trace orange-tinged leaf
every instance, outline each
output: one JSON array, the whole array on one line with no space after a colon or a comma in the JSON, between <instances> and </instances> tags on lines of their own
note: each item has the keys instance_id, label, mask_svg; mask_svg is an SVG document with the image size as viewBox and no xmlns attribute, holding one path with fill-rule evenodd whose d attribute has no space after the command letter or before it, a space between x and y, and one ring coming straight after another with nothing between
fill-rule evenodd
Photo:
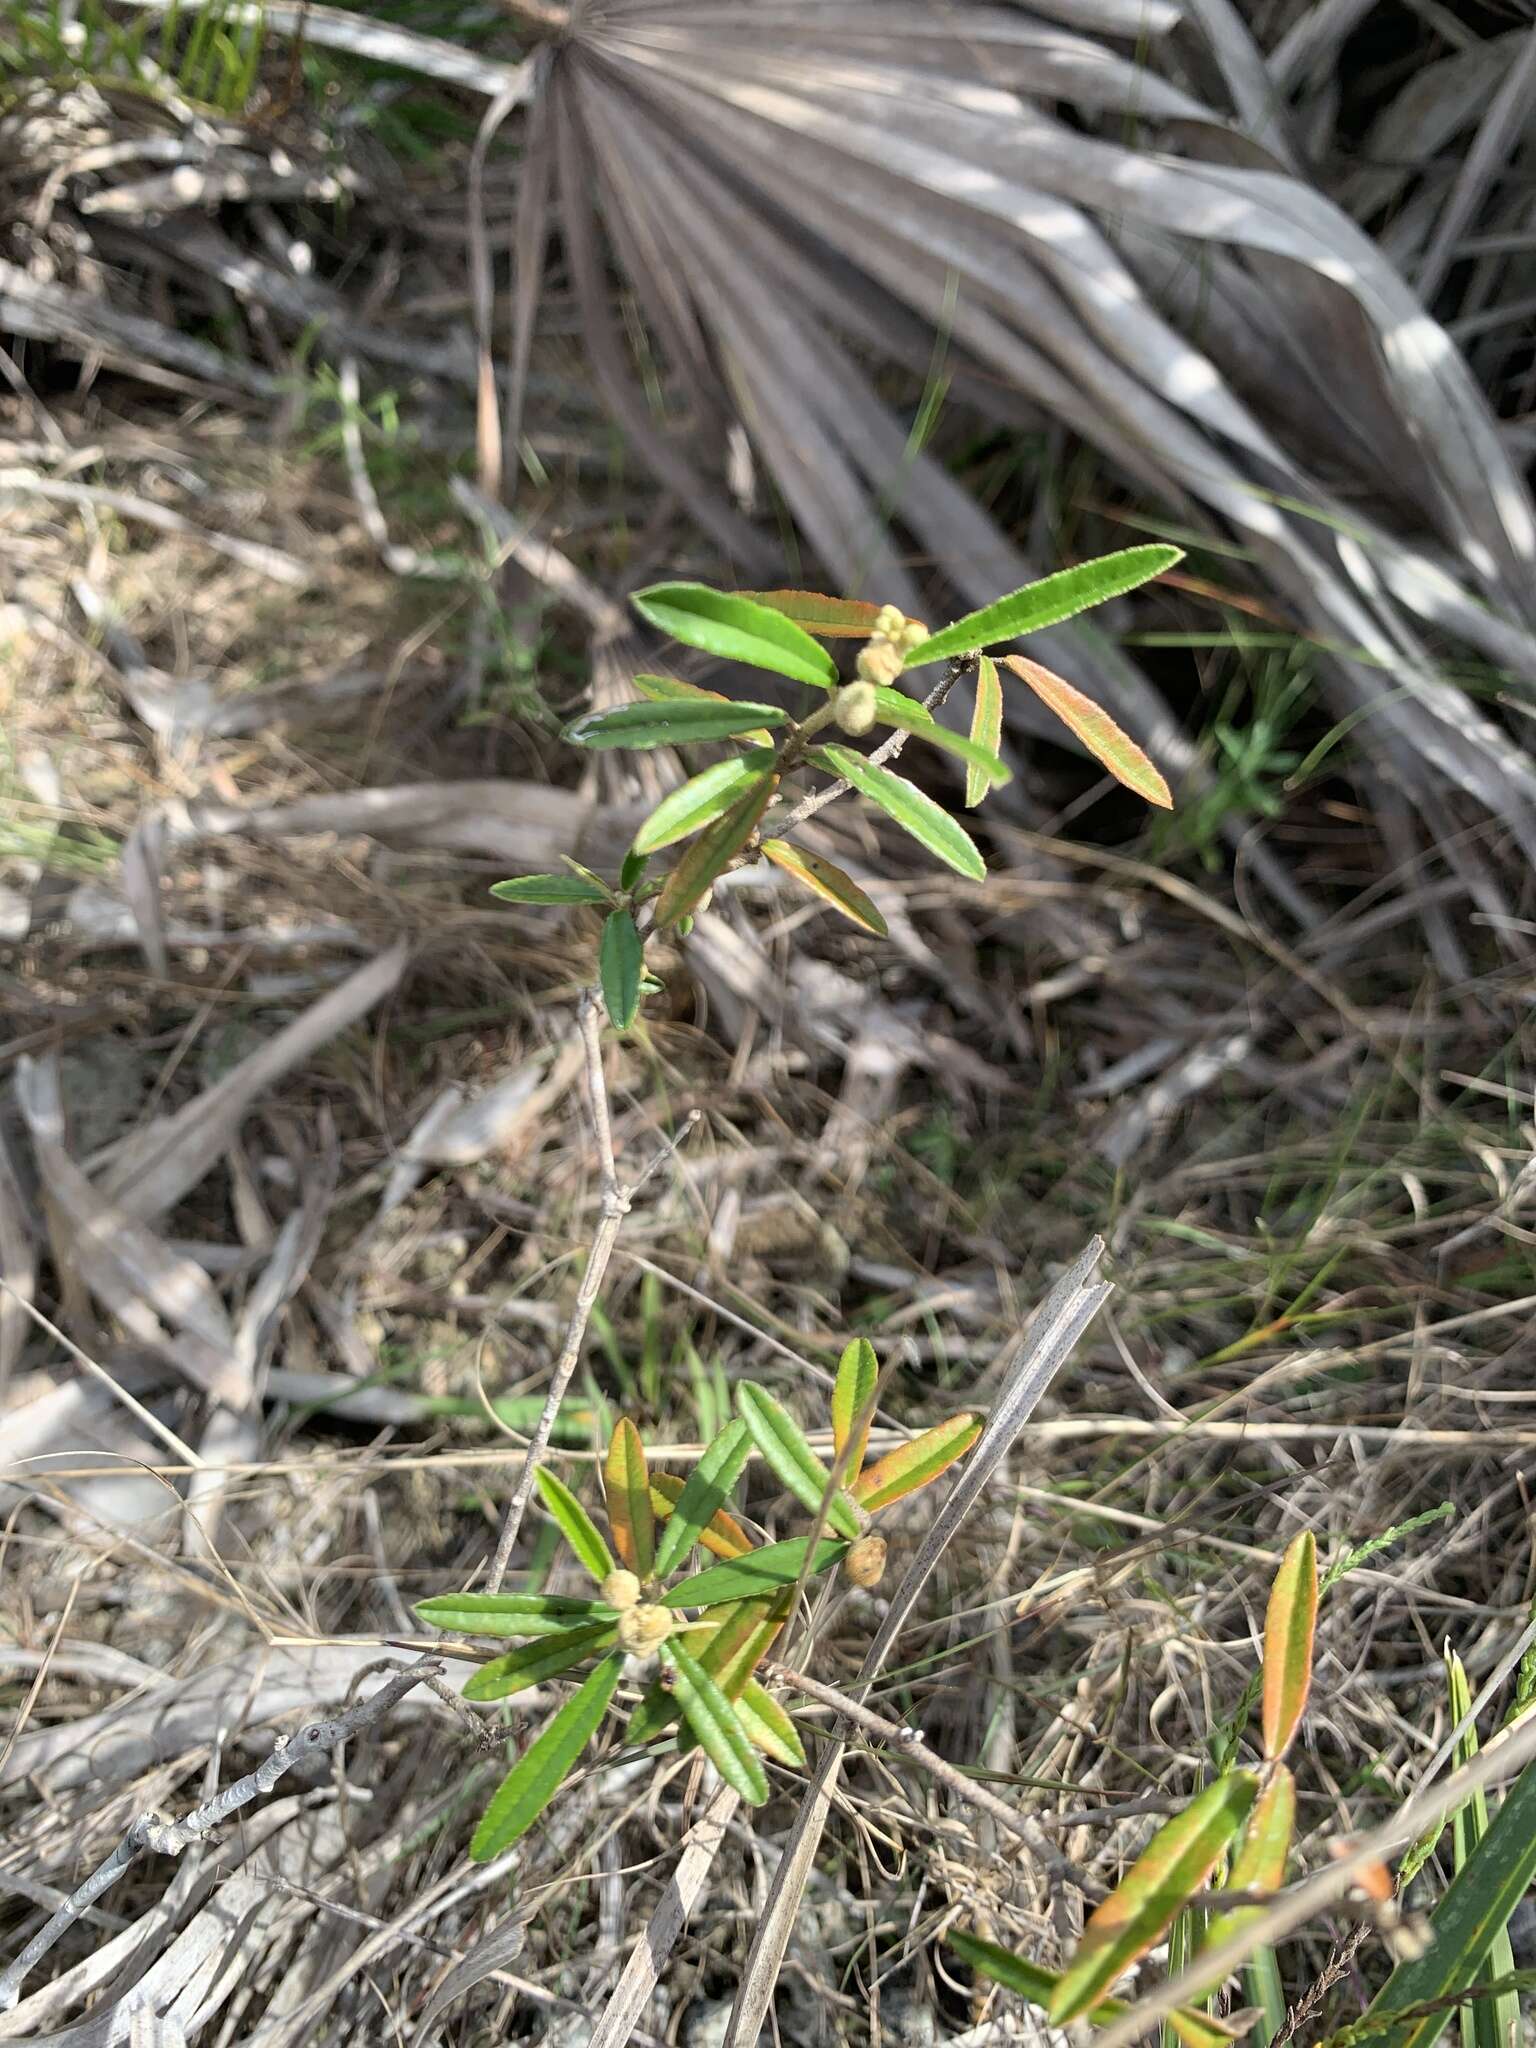
<instances>
[{"instance_id":1,"label":"orange-tinged leaf","mask_svg":"<svg viewBox=\"0 0 1536 2048\"><path fill-rule=\"evenodd\" d=\"M1086 748L1117 780L1155 806L1172 809L1174 799L1163 776L1142 750L1101 707L1055 673L1024 656L1002 656L1003 665L1025 682Z\"/></svg>"},{"instance_id":2,"label":"orange-tinged leaf","mask_svg":"<svg viewBox=\"0 0 1536 2048\"><path fill-rule=\"evenodd\" d=\"M995 755L999 752L1002 732L1002 695L996 660L989 655L981 655L978 662L974 707L969 736L971 740ZM965 806L971 808L979 804L993 785L977 767L967 768Z\"/></svg>"},{"instance_id":3,"label":"orange-tinged leaf","mask_svg":"<svg viewBox=\"0 0 1536 2048\"><path fill-rule=\"evenodd\" d=\"M643 1581L651 1577L654 1555L654 1513L651 1503L649 1478L643 1445L633 1422L623 1417L614 1429L602 1470L609 1523L614 1545L622 1565Z\"/></svg>"},{"instance_id":4,"label":"orange-tinged leaf","mask_svg":"<svg viewBox=\"0 0 1536 2048\"><path fill-rule=\"evenodd\" d=\"M1049 2005L1061 1975L974 1935L953 1928L944 1935L945 1943L973 1968L1018 1995L1042 2007ZM1235 2038L1235 2030L1225 2022L1194 2008L1178 2007L1168 2016L1170 2025L1187 2048L1220 2048ZM1087 2015L1095 2025L1106 2026L1132 2009L1128 2003L1108 1996L1096 2002Z\"/></svg>"},{"instance_id":5,"label":"orange-tinged leaf","mask_svg":"<svg viewBox=\"0 0 1536 2048\"><path fill-rule=\"evenodd\" d=\"M768 774L695 839L672 870L656 904L655 923L658 930L665 929L690 913L748 840L757 825L778 783L777 775Z\"/></svg>"},{"instance_id":6,"label":"orange-tinged leaf","mask_svg":"<svg viewBox=\"0 0 1536 2048\"><path fill-rule=\"evenodd\" d=\"M768 591L744 591L735 593L778 612L819 638L869 638L881 607L871 602L840 598L794 589L777 589Z\"/></svg>"},{"instance_id":7,"label":"orange-tinged leaf","mask_svg":"<svg viewBox=\"0 0 1536 2048\"><path fill-rule=\"evenodd\" d=\"M891 1452L861 1474L850 1490L859 1505L871 1514L928 1484L970 1449L981 1433L982 1423L974 1417L964 1414L951 1418Z\"/></svg>"},{"instance_id":8,"label":"orange-tinged leaf","mask_svg":"<svg viewBox=\"0 0 1536 2048\"><path fill-rule=\"evenodd\" d=\"M842 1484L851 1488L862 1468L866 1445L873 1419L873 1400L879 1373L878 1360L871 1344L862 1337L851 1340L842 1353L831 1399L831 1416L835 1454L841 1458L845 1443L853 1445L843 1465Z\"/></svg>"},{"instance_id":9,"label":"orange-tinged leaf","mask_svg":"<svg viewBox=\"0 0 1536 2048\"><path fill-rule=\"evenodd\" d=\"M741 1601L713 1637L699 1659L729 1699L737 1697L783 1626L787 1613L787 1598L780 1596Z\"/></svg>"},{"instance_id":10,"label":"orange-tinged leaf","mask_svg":"<svg viewBox=\"0 0 1536 2048\"><path fill-rule=\"evenodd\" d=\"M1189 1898L1204 1885L1236 1830L1244 1823L1257 1793L1257 1779L1250 1772L1234 1772L1216 1781L1159 1830L1113 1894L1098 1906L1085 1926L1075 1955L1062 1973L1047 2010L1051 2024L1061 2026L1091 2009L1122 1973L1160 1939Z\"/></svg>"},{"instance_id":11,"label":"orange-tinged leaf","mask_svg":"<svg viewBox=\"0 0 1536 2048\"><path fill-rule=\"evenodd\" d=\"M1266 1760L1278 1760L1287 1750L1301 1718L1310 1688L1318 1597L1318 1580L1315 1537L1306 1530L1289 1545L1272 1587L1266 1615L1263 1663L1262 1725Z\"/></svg>"},{"instance_id":12,"label":"orange-tinged leaf","mask_svg":"<svg viewBox=\"0 0 1536 2048\"><path fill-rule=\"evenodd\" d=\"M1249 1816L1226 1882L1230 1891L1278 1891L1284 1882L1286 1864L1294 1832L1296 1799L1294 1777L1283 1764L1276 1764L1265 1777ZM1203 1945L1214 1949L1263 1914L1263 1907L1254 1906L1231 1909L1210 1919Z\"/></svg>"},{"instance_id":13,"label":"orange-tinged leaf","mask_svg":"<svg viewBox=\"0 0 1536 2048\"><path fill-rule=\"evenodd\" d=\"M728 1512L722 1509L717 1511L700 1533L699 1542L715 1556L724 1560L731 1560L742 1556L752 1549L752 1540ZM669 1473L656 1473L650 1479L651 1504L656 1514L664 1519L670 1516L687 1483L682 1476Z\"/></svg>"},{"instance_id":14,"label":"orange-tinged leaf","mask_svg":"<svg viewBox=\"0 0 1536 2048\"><path fill-rule=\"evenodd\" d=\"M762 842L762 852L769 860L804 886L821 897L857 926L879 937L888 937L888 927L882 915L866 894L836 865L782 840L768 839Z\"/></svg>"}]
</instances>

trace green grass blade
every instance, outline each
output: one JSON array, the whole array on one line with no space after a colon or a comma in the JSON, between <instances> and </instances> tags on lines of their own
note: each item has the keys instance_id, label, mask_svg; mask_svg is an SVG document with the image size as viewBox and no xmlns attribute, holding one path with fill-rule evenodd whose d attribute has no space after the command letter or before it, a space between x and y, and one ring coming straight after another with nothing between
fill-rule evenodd
<instances>
[{"instance_id":1,"label":"green grass blade","mask_svg":"<svg viewBox=\"0 0 1536 2048\"><path fill-rule=\"evenodd\" d=\"M1399 2010L1453 1997L1477 1982L1496 1941L1536 1875L1536 1766L1528 1765L1507 1793L1482 1840L1456 1875L1430 1918L1435 1941L1424 1955L1399 1964L1367 2010L1366 2021L1377 2021ZM1452 2008L1448 2007L1379 2032L1380 2048L1429 2048L1443 2030Z\"/></svg>"}]
</instances>

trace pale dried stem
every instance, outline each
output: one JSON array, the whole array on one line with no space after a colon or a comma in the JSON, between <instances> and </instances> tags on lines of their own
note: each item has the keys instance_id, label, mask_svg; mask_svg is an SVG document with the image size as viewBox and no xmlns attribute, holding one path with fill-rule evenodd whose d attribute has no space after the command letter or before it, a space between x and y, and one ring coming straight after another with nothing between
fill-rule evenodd
<instances>
[{"instance_id":1,"label":"pale dried stem","mask_svg":"<svg viewBox=\"0 0 1536 2048\"><path fill-rule=\"evenodd\" d=\"M636 1192L670 1155L696 1119L690 1116L675 1140L661 1148L632 1185L620 1186L614 1155L611 1115L602 1062L600 998L596 988L583 990L578 1013L589 1111L597 1147L600 1197L599 1220L539 1420L528 1445L513 1496L507 1507L487 1582L487 1591L497 1593L507 1572L540 1465L548 1447L557 1415L579 1361L591 1318L622 1226Z\"/></svg>"}]
</instances>

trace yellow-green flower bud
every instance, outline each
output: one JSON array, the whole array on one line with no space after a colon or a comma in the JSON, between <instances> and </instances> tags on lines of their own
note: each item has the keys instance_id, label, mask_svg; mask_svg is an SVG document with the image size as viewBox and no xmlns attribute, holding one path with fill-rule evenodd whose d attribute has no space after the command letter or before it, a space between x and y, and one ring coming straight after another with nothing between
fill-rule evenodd
<instances>
[{"instance_id":1,"label":"yellow-green flower bud","mask_svg":"<svg viewBox=\"0 0 1536 2048\"><path fill-rule=\"evenodd\" d=\"M902 658L900 650L890 639L878 638L868 643L859 653L856 663L858 677L871 684L888 686L894 684L902 672Z\"/></svg>"},{"instance_id":2,"label":"yellow-green flower bud","mask_svg":"<svg viewBox=\"0 0 1536 2048\"><path fill-rule=\"evenodd\" d=\"M874 686L866 679L843 686L838 692L835 705L836 720L841 729L851 736L862 736L870 731L876 720L876 699Z\"/></svg>"},{"instance_id":3,"label":"yellow-green flower bud","mask_svg":"<svg viewBox=\"0 0 1536 2048\"><path fill-rule=\"evenodd\" d=\"M623 1569L616 1569L603 1580L600 1589L600 1596L606 1604L623 1612L637 1607L641 1596L641 1582L633 1572Z\"/></svg>"},{"instance_id":4,"label":"yellow-green flower bud","mask_svg":"<svg viewBox=\"0 0 1536 2048\"><path fill-rule=\"evenodd\" d=\"M651 1656L672 1633L675 1618L670 1609L655 1603L643 1603L632 1607L621 1615L617 1631L619 1644L628 1653L639 1656Z\"/></svg>"},{"instance_id":5,"label":"yellow-green flower bud","mask_svg":"<svg viewBox=\"0 0 1536 2048\"><path fill-rule=\"evenodd\" d=\"M930 637L929 629L918 620L906 620L900 633L897 637L902 648L906 651L913 651Z\"/></svg>"},{"instance_id":6,"label":"yellow-green flower bud","mask_svg":"<svg viewBox=\"0 0 1536 2048\"><path fill-rule=\"evenodd\" d=\"M900 635L907 622L898 608L891 604L886 604L880 608L874 623L873 632L876 637L895 639Z\"/></svg>"}]
</instances>

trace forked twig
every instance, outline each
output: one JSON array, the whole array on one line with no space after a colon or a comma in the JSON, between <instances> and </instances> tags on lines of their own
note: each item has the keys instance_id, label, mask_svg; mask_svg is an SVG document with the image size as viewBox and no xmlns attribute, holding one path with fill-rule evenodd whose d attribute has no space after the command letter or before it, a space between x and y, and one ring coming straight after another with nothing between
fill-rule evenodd
<instances>
[{"instance_id":1,"label":"forked twig","mask_svg":"<svg viewBox=\"0 0 1536 2048\"><path fill-rule=\"evenodd\" d=\"M382 1717L416 1686L441 1675L443 1666L432 1659L424 1659L389 1680L377 1693L333 1718L307 1724L280 1742L256 1769L222 1790L176 1822L150 1809L134 1820L115 1849L66 1900L0 1976L0 2013L14 2008L30 1971L116 1880L145 1852L176 1856L256 1799L265 1796L294 1765L307 1756L332 1750Z\"/></svg>"}]
</instances>

